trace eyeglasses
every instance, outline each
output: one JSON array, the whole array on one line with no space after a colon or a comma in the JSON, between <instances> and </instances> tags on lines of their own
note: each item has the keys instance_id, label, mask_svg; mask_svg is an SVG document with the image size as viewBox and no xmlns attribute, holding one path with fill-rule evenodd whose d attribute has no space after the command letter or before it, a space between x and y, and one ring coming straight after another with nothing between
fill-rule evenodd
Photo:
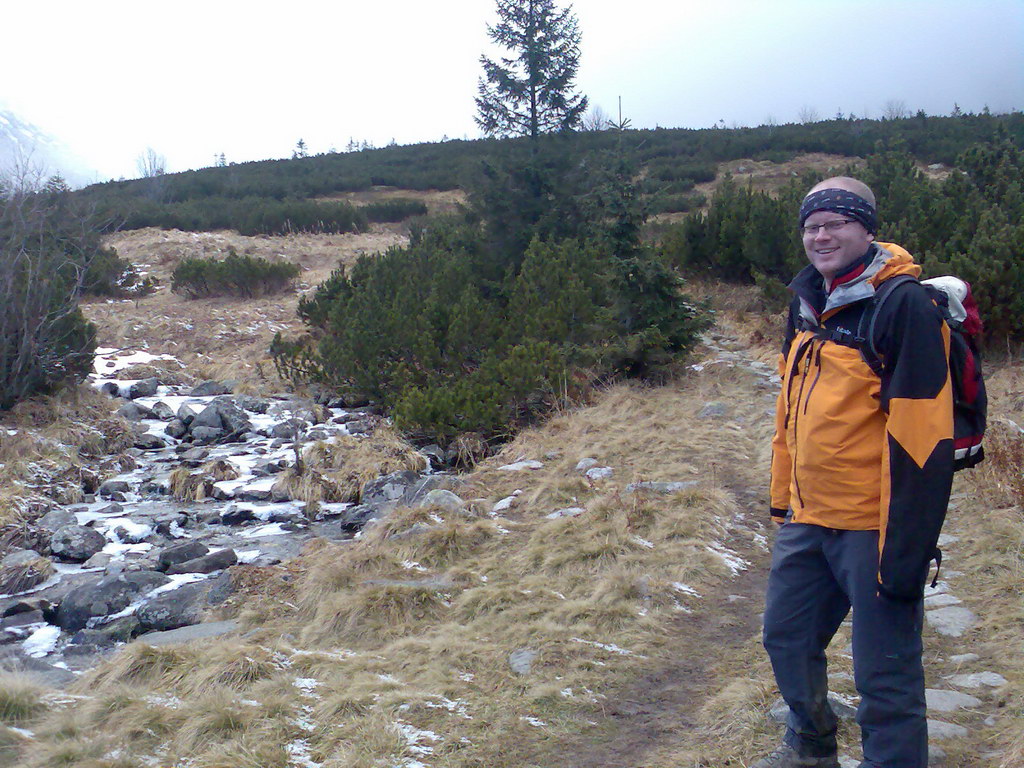
<instances>
[{"instance_id":1,"label":"eyeglasses","mask_svg":"<svg viewBox=\"0 0 1024 768\"><path fill-rule=\"evenodd\" d=\"M812 225L808 225L800 228L801 233L805 236L816 236L823 228L829 235L838 231L848 224L855 223L855 220L834 220L822 224Z\"/></svg>"}]
</instances>

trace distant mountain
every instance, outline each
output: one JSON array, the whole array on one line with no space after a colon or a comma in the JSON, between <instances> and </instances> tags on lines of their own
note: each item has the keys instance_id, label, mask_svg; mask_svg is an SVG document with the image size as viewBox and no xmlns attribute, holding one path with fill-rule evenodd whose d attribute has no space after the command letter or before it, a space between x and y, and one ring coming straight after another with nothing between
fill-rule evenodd
<instances>
[{"instance_id":1,"label":"distant mountain","mask_svg":"<svg viewBox=\"0 0 1024 768\"><path fill-rule=\"evenodd\" d=\"M59 140L9 111L0 109L0 174L7 174L16 169L27 168L30 173L38 174L44 179L58 173L72 186L81 186L96 180L97 172L92 169L68 147Z\"/></svg>"}]
</instances>

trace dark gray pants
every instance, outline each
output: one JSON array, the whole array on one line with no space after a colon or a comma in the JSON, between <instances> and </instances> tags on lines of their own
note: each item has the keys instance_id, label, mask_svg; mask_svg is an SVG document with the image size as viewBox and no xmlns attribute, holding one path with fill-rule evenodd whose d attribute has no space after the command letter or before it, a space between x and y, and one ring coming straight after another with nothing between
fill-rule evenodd
<instances>
[{"instance_id":1,"label":"dark gray pants","mask_svg":"<svg viewBox=\"0 0 1024 768\"><path fill-rule=\"evenodd\" d=\"M854 615L852 639L856 686L861 698L856 719L861 728L865 765L874 768L927 768L927 728L921 633L924 601L894 601L877 594L878 531L845 531L789 522L778 531L768 583L763 638L781 693L791 709L785 741L803 755L821 757L836 754L836 718L827 704L826 647L852 606Z\"/></svg>"}]
</instances>

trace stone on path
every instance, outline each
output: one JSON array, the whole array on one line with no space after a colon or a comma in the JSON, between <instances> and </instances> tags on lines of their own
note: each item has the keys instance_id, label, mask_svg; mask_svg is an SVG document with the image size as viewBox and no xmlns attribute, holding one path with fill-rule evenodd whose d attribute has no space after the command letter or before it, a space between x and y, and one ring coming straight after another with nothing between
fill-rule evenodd
<instances>
[{"instance_id":1,"label":"stone on path","mask_svg":"<svg viewBox=\"0 0 1024 768\"><path fill-rule=\"evenodd\" d=\"M941 740L966 737L969 732L967 728L959 725L929 718L927 722L928 733L929 739Z\"/></svg>"},{"instance_id":2,"label":"stone on path","mask_svg":"<svg viewBox=\"0 0 1024 768\"><path fill-rule=\"evenodd\" d=\"M961 604L961 600L953 595L948 593L935 594L924 599L924 605L926 609L937 608Z\"/></svg>"},{"instance_id":3,"label":"stone on path","mask_svg":"<svg viewBox=\"0 0 1024 768\"><path fill-rule=\"evenodd\" d=\"M953 675L947 678L950 683L958 687L967 688L981 688L986 686L996 688L1007 684L1006 678L997 673L988 671L974 673Z\"/></svg>"},{"instance_id":4,"label":"stone on path","mask_svg":"<svg viewBox=\"0 0 1024 768\"><path fill-rule=\"evenodd\" d=\"M957 691L934 689L926 689L926 700L928 709L944 712L954 712L963 708L979 706L982 702L974 696Z\"/></svg>"},{"instance_id":5,"label":"stone on path","mask_svg":"<svg viewBox=\"0 0 1024 768\"><path fill-rule=\"evenodd\" d=\"M967 608L959 606L950 606L927 611L925 615L928 622L939 634L951 637L960 637L976 624L977 618L975 614Z\"/></svg>"}]
</instances>

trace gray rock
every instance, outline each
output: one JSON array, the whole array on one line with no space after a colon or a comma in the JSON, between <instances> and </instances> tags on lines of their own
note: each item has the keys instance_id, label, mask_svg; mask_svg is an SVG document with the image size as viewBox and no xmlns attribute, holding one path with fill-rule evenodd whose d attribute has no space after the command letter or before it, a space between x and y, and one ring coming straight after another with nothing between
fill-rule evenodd
<instances>
[{"instance_id":1,"label":"gray rock","mask_svg":"<svg viewBox=\"0 0 1024 768\"><path fill-rule=\"evenodd\" d=\"M57 530L52 536L50 542L51 553L58 559L71 562L84 562L102 549L106 543L105 538L94 529L78 525L68 525Z\"/></svg>"},{"instance_id":2,"label":"gray rock","mask_svg":"<svg viewBox=\"0 0 1024 768\"><path fill-rule=\"evenodd\" d=\"M169 574L192 573L210 573L227 568L237 563L237 556L234 549L228 548L187 561L172 565L165 572Z\"/></svg>"},{"instance_id":3,"label":"gray rock","mask_svg":"<svg viewBox=\"0 0 1024 768\"><path fill-rule=\"evenodd\" d=\"M291 440L295 438L296 434L302 435L305 429L309 426L307 422L300 419L292 418L282 422L278 423L271 428L269 436L278 439Z\"/></svg>"},{"instance_id":4,"label":"gray rock","mask_svg":"<svg viewBox=\"0 0 1024 768\"><path fill-rule=\"evenodd\" d=\"M227 382L221 382L209 380L202 382L198 385L190 392L190 396L195 397L215 396L231 394L232 389Z\"/></svg>"},{"instance_id":5,"label":"gray rock","mask_svg":"<svg viewBox=\"0 0 1024 768\"><path fill-rule=\"evenodd\" d=\"M241 525L252 522L258 519L254 511L248 508L232 508L223 511L220 516L220 520L221 524L234 526Z\"/></svg>"},{"instance_id":6,"label":"gray rock","mask_svg":"<svg viewBox=\"0 0 1024 768\"><path fill-rule=\"evenodd\" d=\"M532 649L526 648L519 648L509 654L508 662L514 673L523 676L529 675L532 670L532 663L536 659L538 652Z\"/></svg>"},{"instance_id":7,"label":"gray rock","mask_svg":"<svg viewBox=\"0 0 1024 768\"><path fill-rule=\"evenodd\" d=\"M183 403L178 410L176 416L181 422L187 426L191 425L192 422L198 413L191 405Z\"/></svg>"},{"instance_id":8,"label":"gray rock","mask_svg":"<svg viewBox=\"0 0 1024 768\"><path fill-rule=\"evenodd\" d=\"M585 513L587 509L580 507L570 507L557 510L545 516L548 519L556 519L562 517L573 517L581 515Z\"/></svg>"},{"instance_id":9,"label":"gray rock","mask_svg":"<svg viewBox=\"0 0 1024 768\"><path fill-rule=\"evenodd\" d=\"M106 569L113 559L113 556L107 553L102 552L98 552L83 563L84 568L95 569Z\"/></svg>"},{"instance_id":10,"label":"gray rock","mask_svg":"<svg viewBox=\"0 0 1024 768\"><path fill-rule=\"evenodd\" d=\"M284 461L279 459L279 460L270 461L255 465L252 470L253 474L258 477L264 477L279 473L285 469L287 465Z\"/></svg>"},{"instance_id":11,"label":"gray rock","mask_svg":"<svg viewBox=\"0 0 1024 768\"><path fill-rule=\"evenodd\" d=\"M150 377L136 382L129 387L128 394L128 398L133 400L142 397L150 397L156 395L159 387L159 380L155 377Z\"/></svg>"},{"instance_id":12,"label":"gray rock","mask_svg":"<svg viewBox=\"0 0 1024 768\"><path fill-rule=\"evenodd\" d=\"M116 493L126 493L130 491L130 486L128 482L121 480L108 480L101 484L98 490L99 496L105 498L111 497Z\"/></svg>"},{"instance_id":13,"label":"gray rock","mask_svg":"<svg viewBox=\"0 0 1024 768\"><path fill-rule=\"evenodd\" d=\"M980 655L973 653L968 653L964 654L959 654L950 656L950 661L957 664L969 663L980 660Z\"/></svg>"},{"instance_id":14,"label":"gray rock","mask_svg":"<svg viewBox=\"0 0 1024 768\"><path fill-rule=\"evenodd\" d=\"M234 396L234 402L241 408L247 411L260 414L265 414L269 408L269 401L249 395L242 394Z\"/></svg>"},{"instance_id":15,"label":"gray rock","mask_svg":"<svg viewBox=\"0 0 1024 768\"><path fill-rule=\"evenodd\" d=\"M402 503L412 506L416 506L433 490L442 489L452 491L464 485L464 481L454 475L442 474L435 474L421 477L411 485L409 489L402 498Z\"/></svg>"},{"instance_id":16,"label":"gray rock","mask_svg":"<svg viewBox=\"0 0 1024 768\"><path fill-rule=\"evenodd\" d=\"M441 489L435 489L430 491L418 502L417 506L421 508L427 508L429 507L440 508L450 512L456 512L460 510L465 506L465 502L458 496L450 491Z\"/></svg>"},{"instance_id":17,"label":"gray rock","mask_svg":"<svg viewBox=\"0 0 1024 768\"><path fill-rule=\"evenodd\" d=\"M943 740L957 738L963 738L967 736L969 732L965 727L955 724L928 718L927 721L928 739Z\"/></svg>"},{"instance_id":18,"label":"gray rock","mask_svg":"<svg viewBox=\"0 0 1024 768\"><path fill-rule=\"evenodd\" d=\"M585 457L578 462L575 467L575 471L581 473L585 473L590 469L597 466L599 462L595 459L590 457Z\"/></svg>"},{"instance_id":19,"label":"gray rock","mask_svg":"<svg viewBox=\"0 0 1024 768\"><path fill-rule=\"evenodd\" d=\"M192 642L231 633L238 629L238 623L232 620L198 624L168 631L147 633L138 637L135 641L154 646L161 646Z\"/></svg>"},{"instance_id":20,"label":"gray rock","mask_svg":"<svg viewBox=\"0 0 1024 768\"><path fill-rule=\"evenodd\" d=\"M43 557L40 553L29 549L20 549L9 552L0 560L0 568L21 566L31 563Z\"/></svg>"},{"instance_id":21,"label":"gray rock","mask_svg":"<svg viewBox=\"0 0 1024 768\"><path fill-rule=\"evenodd\" d=\"M86 627L91 619L116 613L127 607L138 595L147 593L169 581L166 575L151 571L140 571L104 577L98 580L84 583L68 593L61 601L57 609L55 618L58 625L66 631L77 631Z\"/></svg>"},{"instance_id":22,"label":"gray rock","mask_svg":"<svg viewBox=\"0 0 1024 768\"><path fill-rule=\"evenodd\" d=\"M928 622L939 634L951 637L960 637L977 623L977 616L967 608L959 606L949 606L932 610L926 611L925 615Z\"/></svg>"},{"instance_id":23,"label":"gray rock","mask_svg":"<svg viewBox=\"0 0 1024 768\"><path fill-rule=\"evenodd\" d=\"M191 429L191 436L194 445L209 445L217 442L225 433L222 429L200 426L196 426Z\"/></svg>"},{"instance_id":24,"label":"gray rock","mask_svg":"<svg viewBox=\"0 0 1024 768\"><path fill-rule=\"evenodd\" d=\"M947 754L937 744L928 744L928 767L933 767L944 766L946 763ZM858 762L857 767L859 768L860 764Z\"/></svg>"},{"instance_id":25,"label":"gray rock","mask_svg":"<svg viewBox=\"0 0 1024 768\"><path fill-rule=\"evenodd\" d=\"M926 609L936 608L961 604L961 600L953 595L948 593L940 593L924 598L924 605Z\"/></svg>"},{"instance_id":26,"label":"gray rock","mask_svg":"<svg viewBox=\"0 0 1024 768\"><path fill-rule=\"evenodd\" d=\"M7 633L6 630L8 629L44 622L45 619L41 610L35 610L27 611L13 614L0 619L0 642L7 640L13 640L17 637L12 633Z\"/></svg>"},{"instance_id":27,"label":"gray rock","mask_svg":"<svg viewBox=\"0 0 1024 768\"><path fill-rule=\"evenodd\" d=\"M151 410L137 403L129 402L123 405L117 410L117 414L129 421L138 422L144 419L153 419L155 416Z\"/></svg>"},{"instance_id":28,"label":"gray rock","mask_svg":"<svg viewBox=\"0 0 1024 768\"><path fill-rule=\"evenodd\" d=\"M52 533L65 526L77 524L77 519L74 513L69 510L57 508L48 512L36 521L36 526L45 531Z\"/></svg>"},{"instance_id":29,"label":"gray rock","mask_svg":"<svg viewBox=\"0 0 1024 768\"><path fill-rule=\"evenodd\" d=\"M168 421L176 418L176 413L168 404L163 401L159 401L153 405L151 409L155 416L161 420Z\"/></svg>"},{"instance_id":30,"label":"gray rock","mask_svg":"<svg viewBox=\"0 0 1024 768\"><path fill-rule=\"evenodd\" d=\"M1006 678L997 673L989 671L977 672L979 673L953 675L947 678L950 683L958 687L975 689L987 686L995 688L1008 684Z\"/></svg>"},{"instance_id":31,"label":"gray rock","mask_svg":"<svg viewBox=\"0 0 1024 768\"><path fill-rule=\"evenodd\" d=\"M705 404L698 414L698 418L705 419L715 419L724 417L727 413L727 407L724 403L718 402L710 402Z\"/></svg>"},{"instance_id":32,"label":"gray rock","mask_svg":"<svg viewBox=\"0 0 1024 768\"><path fill-rule=\"evenodd\" d=\"M447 465L445 452L438 444L430 444L420 449L420 453L426 456L432 468L436 470L445 468Z\"/></svg>"},{"instance_id":33,"label":"gray rock","mask_svg":"<svg viewBox=\"0 0 1024 768\"><path fill-rule=\"evenodd\" d=\"M694 487L698 485L700 481L674 481L670 482L654 481L642 481L627 485L626 490L627 493L641 492L662 493L667 494L680 492Z\"/></svg>"},{"instance_id":34,"label":"gray rock","mask_svg":"<svg viewBox=\"0 0 1024 768\"><path fill-rule=\"evenodd\" d=\"M143 434L136 436L134 440L134 447L143 450L159 450L167 447L167 443L157 435L148 432Z\"/></svg>"},{"instance_id":35,"label":"gray rock","mask_svg":"<svg viewBox=\"0 0 1024 768\"><path fill-rule=\"evenodd\" d=\"M363 435L371 432L377 421L370 419L359 419L346 423L345 427L347 432L352 435ZM446 452L445 458L446 462L450 463L450 457Z\"/></svg>"},{"instance_id":36,"label":"gray rock","mask_svg":"<svg viewBox=\"0 0 1024 768\"><path fill-rule=\"evenodd\" d=\"M146 631L165 631L199 623L205 608L222 601L230 589L230 578L225 574L220 577L204 581L187 584L173 590L161 594L143 604L136 613L142 629Z\"/></svg>"},{"instance_id":37,"label":"gray rock","mask_svg":"<svg viewBox=\"0 0 1024 768\"><path fill-rule=\"evenodd\" d=\"M585 472L585 476L589 479L593 481L608 479L613 476L614 470L610 467L592 467Z\"/></svg>"},{"instance_id":38,"label":"gray rock","mask_svg":"<svg viewBox=\"0 0 1024 768\"><path fill-rule=\"evenodd\" d=\"M226 429L222 419L220 406L216 403L212 403L198 413L189 426L191 430L201 427L207 427L219 430Z\"/></svg>"},{"instance_id":39,"label":"gray rock","mask_svg":"<svg viewBox=\"0 0 1024 768\"><path fill-rule=\"evenodd\" d=\"M100 386L100 391L103 393L111 397L120 397L120 386L115 382L109 381Z\"/></svg>"},{"instance_id":40,"label":"gray rock","mask_svg":"<svg viewBox=\"0 0 1024 768\"><path fill-rule=\"evenodd\" d=\"M123 617L110 622L98 629L81 629L71 637L69 642L74 645L88 644L101 648L111 647L118 643L126 643L139 632L140 622L135 615Z\"/></svg>"},{"instance_id":41,"label":"gray rock","mask_svg":"<svg viewBox=\"0 0 1024 768\"><path fill-rule=\"evenodd\" d=\"M410 492L410 488L419 480L419 475L411 470L401 470L375 479L364 484L361 492L360 501L364 504L374 505L402 503Z\"/></svg>"},{"instance_id":42,"label":"gray rock","mask_svg":"<svg viewBox=\"0 0 1024 768\"><path fill-rule=\"evenodd\" d=\"M147 480L140 484L138 491L141 495L150 496L162 496L169 494L169 487L163 482L152 480Z\"/></svg>"},{"instance_id":43,"label":"gray rock","mask_svg":"<svg viewBox=\"0 0 1024 768\"><path fill-rule=\"evenodd\" d=\"M185 543L165 548L159 553L157 566L160 571L165 571L172 566L202 557L209 553L209 547L199 541L190 541Z\"/></svg>"},{"instance_id":44,"label":"gray rock","mask_svg":"<svg viewBox=\"0 0 1024 768\"><path fill-rule=\"evenodd\" d=\"M164 430L166 435L179 440L187 434L187 428L184 422L177 418L172 418L166 426Z\"/></svg>"},{"instance_id":45,"label":"gray rock","mask_svg":"<svg viewBox=\"0 0 1024 768\"><path fill-rule=\"evenodd\" d=\"M210 453L209 449L198 447L194 447L182 452L181 456L182 460L197 462L202 462L208 457Z\"/></svg>"},{"instance_id":46,"label":"gray rock","mask_svg":"<svg viewBox=\"0 0 1024 768\"><path fill-rule=\"evenodd\" d=\"M944 712L953 712L963 708L980 706L982 702L974 696L956 691L933 689L926 689L926 700L928 709Z\"/></svg>"}]
</instances>

